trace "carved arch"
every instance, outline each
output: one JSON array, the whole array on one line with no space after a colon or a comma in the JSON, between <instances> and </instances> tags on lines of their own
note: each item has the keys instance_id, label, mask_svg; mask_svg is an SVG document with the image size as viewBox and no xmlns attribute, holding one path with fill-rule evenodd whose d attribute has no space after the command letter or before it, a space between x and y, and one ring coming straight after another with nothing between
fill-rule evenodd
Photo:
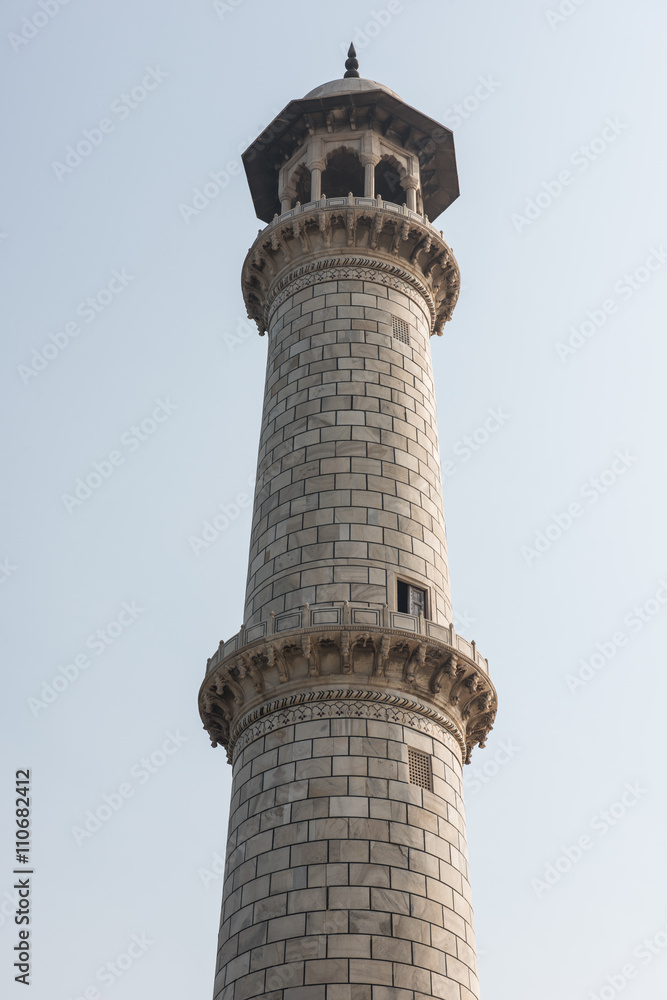
<instances>
[{"instance_id":1,"label":"carved arch","mask_svg":"<svg viewBox=\"0 0 667 1000\"><path fill-rule=\"evenodd\" d=\"M406 170L392 154L384 154L375 167L375 197L379 195L386 201L401 205L405 205L407 201L407 195L404 185L404 180L407 175Z\"/></svg>"},{"instance_id":2,"label":"carved arch","mask_svg":"<svg viewBox=\"0 0 667 1000\"><path fill-rule=\"evenodd\" d=\"M325 168L322 174L321 189L327 198L346 197L350 192L357 197L362 197L364 193L364 168L358 151L349 147L342 145L328 152L325 161Z\"/></svg>"}]
</instances>

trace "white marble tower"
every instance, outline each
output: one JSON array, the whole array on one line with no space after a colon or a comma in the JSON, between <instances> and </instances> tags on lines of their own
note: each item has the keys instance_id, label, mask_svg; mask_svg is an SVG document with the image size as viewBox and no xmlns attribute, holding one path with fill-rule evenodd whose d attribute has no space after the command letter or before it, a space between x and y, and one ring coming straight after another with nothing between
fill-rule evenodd
<instances>
[{"instance_id":1,"label":"white marble tower","mask_svg":"<svg viewBox=\"0 0 667 1000\"><path fill-rule=\"evenodd\" d=\"M492 726L497 701L485 658L453 629L430 341L450 318L459 292L459 268L441 232L430 224L459 194L452 134L379 84L359 77L353 50L344 76L289 104L243 156L256 213L266 223L247 255L241 280L249 314L268 337L268 355L243 628L210 658L200 694L200 713L214 745L224 745L234 770L214 1000L478 1000L476 961L461 782L462 768Z\"/></svg>"}]
</instances>

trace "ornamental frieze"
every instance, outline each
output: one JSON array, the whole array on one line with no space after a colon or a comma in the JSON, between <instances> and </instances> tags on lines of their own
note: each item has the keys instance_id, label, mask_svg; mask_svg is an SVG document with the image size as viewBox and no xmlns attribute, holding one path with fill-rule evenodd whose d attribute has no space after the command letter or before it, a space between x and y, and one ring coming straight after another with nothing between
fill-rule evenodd
<instances>
[{"instance_id":1,"label":"ornamental frieze","mask_svg":"<svg viewBox=\"0 0 667 1000\"><path fill-rule=\"evenodd\" d=\"M465 740L454 724L416 701L380 692L350 689L312 691L309 696L297 695L267 703L239 722L227 748L230 763L235 763L244 748L266 734L291 725L324 719L362 719L391 723L407 727L439 740L460 759L464 759L466 754Z\"/></svg>"}]
</instances>

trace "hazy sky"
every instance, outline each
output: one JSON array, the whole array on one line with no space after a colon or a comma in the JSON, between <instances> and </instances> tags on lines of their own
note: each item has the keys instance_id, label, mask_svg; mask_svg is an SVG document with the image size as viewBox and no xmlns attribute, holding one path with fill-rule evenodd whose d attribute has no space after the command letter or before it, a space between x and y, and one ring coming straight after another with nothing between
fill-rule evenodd
<instances>
[{"instance_id":1,"label":"hazy sky","mask_svg":"<svg viewBox=\"0 0 667 1000\"><path fill-rule=\"evenodd\" d=\"M511 0L505 3L420 0L303 3L242 0L213 3L6 1L2 12L4 140L0 249L4 272L4 514L0 561L0 597L5 609L2 833L0 837L0 978L9 997L26 996L12 969L13 780L17 768L33 769L33 1000L178 1000L211 997L221 891L217 857L224 857L230 772L222 750L212 751L196 710L207 656L241 625L250 519L243 497L255 468L266 346L245 320L239 269L259 227L240 165L240 153L288 102L343 73L344 51L354 37L362 75L382 82L455 133L462 196L437 220L460 263L464 288L452 321L433 345L453 596L458 628L488 656L501 705L495 730L466 772L468 826L483 1000L656 1000L667 981L665 726L667 610L667 530L665 524L665 292L667 277L664 115L666 9L658 0ZM206 549L192 544L223 504L231 523ZM117 808L91 837L77 832L106 796ZM76 496L77 481L97 472L100 486ZM194 201L207 183L211 199Z\"/></svg>"}]
</instances>

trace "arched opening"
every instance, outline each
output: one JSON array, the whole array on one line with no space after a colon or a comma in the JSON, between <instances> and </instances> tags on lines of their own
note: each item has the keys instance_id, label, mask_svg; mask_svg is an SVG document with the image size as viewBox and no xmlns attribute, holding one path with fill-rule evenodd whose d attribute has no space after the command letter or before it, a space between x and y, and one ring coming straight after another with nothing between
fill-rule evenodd
<instances>
[{"instance_id":1,"label":"arched opening","mask_svg":"<svg viewBox=\"0 0 667 1000\"><path fill-rule=\"evenodd\" d=\"M406 204L406 192L402 186L399 172L395 164L384 158L378 162L375 168L375 196L381 195L382 199L400 205Z\"/></svg>"},{"instance_id":2,"label":"arched opening","mask_svg":"<svg viewBox=\"0 0 667 1000\"><path fill-rule=\"evenodd\" d=\"M354 196L362 197L364 193L364 169L357 155L347 149L340 149L330 155L322 175L321 189L327 198L347 196L351 191Z\"/></svg>"},{"instance_id":3,"label":"arched opening","mask_svg":"<svg viewBox=\"0 0 667 1000\"><path fill-rule=\"evenodd\" d=\"M301 164L294 173L292 180L291 186L295 188L296 192L294 203L298 202L305 204L311 201L311 176L310 172L306 166Z\"/></svg>"}]
</instances>

